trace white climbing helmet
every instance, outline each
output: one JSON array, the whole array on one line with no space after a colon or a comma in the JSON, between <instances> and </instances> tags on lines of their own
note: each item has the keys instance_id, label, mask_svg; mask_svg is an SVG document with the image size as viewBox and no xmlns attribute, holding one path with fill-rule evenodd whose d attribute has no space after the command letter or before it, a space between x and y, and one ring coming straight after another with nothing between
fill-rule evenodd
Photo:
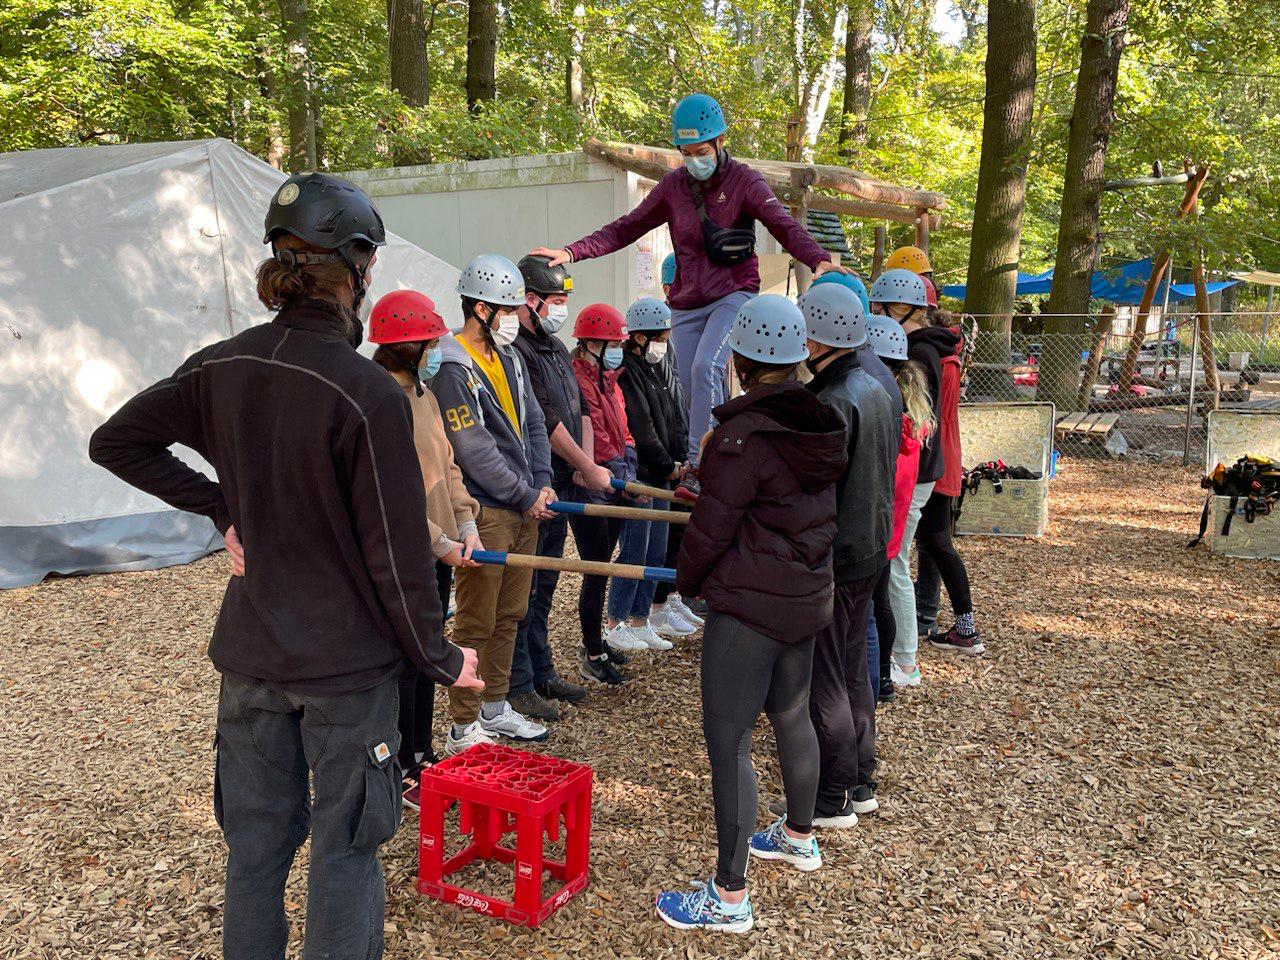
<instances>
[{"instance_id":1,"label":"white climbing helmet","mask_svg":"<svg viewBox=\"0 0 1280 960\"><path fill-rule=\"evenodd\" d=\"M845 286L834 284L823 284L812 287L799 298L798 305L805 319L809 338L819 343L836 348L855 348L867 342L865 313L861 302L855 293Z\"/></svg>"},{"instance_id":2,"label":"white climbing helmet","mask_svg":"<svg viewBox=\"0 0 1280 960\"><path fill-rule=\"evenodd\" d=\"M873 284L869 296L871 303L900 303L923 308L928 307L928 298L924 280L918 274L906 269L898 268L885 271Z\"/></svg>"},{"instance_id":3,"label":"white climbing helmet","mask_svg":"<svg viewBox=\"0 0 1280 960\"><path fill-rule=\"evenodd\" d=\"M517 266L504 256L496 254L482 254L472 259L461 271L455 291L464 297L500 306L521 306L526 302L523 278Z\"/></svg>"},{"instance_id":4,"label":"white climbing helmet","mask_svg":"<svg viewBox=\"0 0 1280 960\"><path fill-rule=\"evenodd\" d=\"M786 297L765 293L750 300L740 308L730 334L730 344L732 351L746 358L764 363L782 365L802 362L808 357L805 319L798 306Z\"/></svg>"},{"instance_id":5,"label":"white climbing helmet","mask_svg":"<svg viewBox=\"0 0 1280 960\"><path fill-rule=\"evenodd\" d=\"M900 324L890 318L881 316L871 316L867 323L867 332L870 343L875 354L882 359L897 360L906 360L908 356L908 343L906 335Z\"/></svg>"}]
</instances>

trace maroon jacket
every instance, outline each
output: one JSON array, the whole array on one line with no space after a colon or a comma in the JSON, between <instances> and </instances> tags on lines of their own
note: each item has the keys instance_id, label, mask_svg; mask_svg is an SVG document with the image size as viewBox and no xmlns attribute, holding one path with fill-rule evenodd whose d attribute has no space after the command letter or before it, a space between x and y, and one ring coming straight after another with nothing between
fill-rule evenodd
<instances>
[{"instance_id":1,"label":"maroon jacket","mask_svg":"<svg viewBox=\"0 0 1280 960\"><path fill-rule=\"evenodd\" d=\"M656 227L668 224L675 251L678 270L667 301L673 309L696 309L737 291L759 292L760 282L757 257L753 257L731 268L714 265L705 255L701 222L692 198L691 177L683 167L667 173L636 209L566 247L575 262L606 255L628 246ZM778 201L760 173L724 154L725 160L703 187L707 216L721 227L744 225L758 219L793 257L815 270L830 257Z\"/></svg>"},{"instance_id":2,"label":"maroon jacket","mask_svg":"<svg viewBox=\"0 0 1280 960\"><path fill-rule=\"evenodd\" d=\"M707 440L699 472L702 490L685 533L678 561L677 588L683 596L704 596L711 610L731 615L765 635L782 642L804 641L829 625L833 616L832 544L836 535L836 483L847 463L846 435L840 416L797 382L759 387L714 409L719 425Z\"/></svg>"}]
</instances>

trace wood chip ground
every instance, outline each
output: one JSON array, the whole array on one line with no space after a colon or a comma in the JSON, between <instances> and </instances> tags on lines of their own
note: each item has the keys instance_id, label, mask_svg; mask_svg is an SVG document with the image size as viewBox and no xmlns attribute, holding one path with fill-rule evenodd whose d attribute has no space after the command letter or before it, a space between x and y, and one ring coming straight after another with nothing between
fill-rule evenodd
<instances>
[{"instance_id":1,"label":"wood chip ground","mask_svg":"<svg viewBox=\"0 0 1280 960\"><path fill-rule=\"evenodd\" d=\"M758 923L741 939L671 932L652 913L655 893L710 874L714 857L708 771L699 727L697 643L637 658L634 681L621 690L599 693L555 729L548 751L593 763L597 775L592 886L538 931L518 930L415 894L415 834L409 821L384 852L388 884L387 957L841 957L1102 957L1275 958L1280 949L1280 564L1222 559L1184 546L1199 520L1195 476L1165 468L1068 462L1053 487L1051 528L1043 540L963 540L988 655L966 659L923 650L924 684L879 714L882 812L851 831L821 836L826 866L815 875L756 865L750 876ZM203 655L228 571L221 553L189 567L62 580L0 596L0 958L205 958L218 956L224 849L210 807L216 675ZM554 614L553 637L562 670L574 668L576 576L563 578ZM763 726L755 748L764 801L779 793L771 737ZM297 936L305 908L305 847L286 895Z\"/></svg>"}]
</instances>

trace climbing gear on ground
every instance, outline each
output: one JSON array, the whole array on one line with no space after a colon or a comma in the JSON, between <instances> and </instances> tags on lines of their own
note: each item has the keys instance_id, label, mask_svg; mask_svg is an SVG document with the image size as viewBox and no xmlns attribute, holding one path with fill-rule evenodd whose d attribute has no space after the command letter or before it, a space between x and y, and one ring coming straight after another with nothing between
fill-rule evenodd
<instances>
[{"instance_id":1,"label":"climbing gear on ground","mask_svg":"<svg viewBox=\"0 0 1280 960\"><path fill-rule=\"evenodd\" d=\"M717 101L709 95L701 93L694 93L686 96L677 103L672 113L672 143L677 146L697 144L714 139L727 132L727 124L721 107Z\"/></svg>"},{"instance_id":2,"label":"climbing gear on ground","mask_svg":"<svg viewBox=\"0 0 1280 960\"><path fill-rule=\"evenodd\" d=\"M721 227L711 220L705 209L705 201L701 184L695 181L691 186L692 198L700 220L705 252L710 262L718 266L731 267L742 263L755 256L755 233L754 222L747 218L745 226Z\"/></svg>"},{"instance_id":3,"label":"climbing gear on ground","mask_svg":"<svg viewBox=\"0 0 1280 960\"><path fill-rule=\"evenodd\" d=\"M733 352L746 358L768 364L779 365L800 363L808 357L806 342L808 338L804 316L798 306L788 298L772 294L764 294L747 301L739 310L730 333L730 346Z\"/></svg>"},{"instance_id":4,"label":"climbing gear on ground","mask_svg":"<svg viewBox=\"0 0 1280 960\"><path fill-rule=\"evenodd\" d=\"M928 256L918 246L904 246L893 251L885 261L884 270L905 269L917 274L931 273L932 269Z\"/></svg>"},{"instance_id":5,"label":"climbing gear on ground","mask_svg":"<svg viewBox=\"0 0 1280 960\"><path fill-rule=\"evenodd\" d=\"M1280 500L1280 462L1268 457L1245 454L1229 468L1220 462L1201 482L1201 487L1210 491L1203 508L1198 535L1186 545L1192 548L1203 539L1206 533L1212 503L1214 496L1225 496L1230 498L1220 534L1224 537L1229 533L1237 512L1242 513L1247 523L1253 523L1257 517L1269 515Z\"/></svg>"},{"instance_id":6,"label":"climbing gear on ground","mask_svg":"<svg viewBox=\"0 0 1280 960\"><path fill-rule=\"evenodd\" d=\"M811 288L797 301L806 322L808 338L824 345L836 348L855 348L868 341L865 316L861 302L853 292L844 286L828 284Z\"/></svg>"},{"instance_id":7,"label":"climbing gear on ground","mask_svg":"<svg viewBox=\"0 0 1280 960\"><path fill-rule=\"evenodd\" d=\"M960 493L953 512L952 525L953 531L960 516L965 496L976 493L983 482L990 483L995 494L1003 494L1003 481L1008 479L1025 480L1037 480L1042 478L1042 473L1020 466L1009 467L1001 460L983 463L964 471Z\"/></svg>"},{"instance_id":8,"label":"climbing gear on ground","mask_svg":"<svg viewBox=\"0 0 1280 960\"><path fill-rule=\"evenodd\" d=\"M524 281L519 269L506 257L496 254L483 254L474 258L463 268L457 283L456 292L463 297L493 305L515 307L525 305Z\"/></svg>"},{"instance_id":9,"label":"climbing gear on ground","mask_svg":"<svg viewBox=\"0 0 1280 960\"><path fill-rule=\"evenodd\" d=\"M923 278L909 270L903 269L887 270L874 282L870 291L869 298L872 303L900 303L923 308L928 306L928 298Z\"/></svg>"}]
</instances>

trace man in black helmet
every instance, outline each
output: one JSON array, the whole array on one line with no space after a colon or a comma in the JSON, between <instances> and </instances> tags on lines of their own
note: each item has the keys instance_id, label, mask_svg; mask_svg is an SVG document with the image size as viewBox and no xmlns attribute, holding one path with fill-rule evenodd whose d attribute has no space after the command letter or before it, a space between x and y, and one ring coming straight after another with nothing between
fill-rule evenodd
<instances>
[{"instance_id":1,"label":"man in black helmet","mask_svg":"<svg viewBox=\"0 0 1280 960\"><path fill-rule=\"evenodd\" d=\"M134 397L93 434L89 456L124 480L178 508L208 516L224 534L235 559L208 653L221 675L213 808L228 845L223 940L227 960L265 960L286 955L288 933L282 893L297 848L312 835L305 956L357 960L382 956L384 885L376 851L399 827L398 676L406 660L440 683L477 688L475 653L445 642L409 404L395 380L354 350L362 335L357 313L385 230L367 197L351 184L323 173L291 176L274 195L265 224L273 255L258 267L258 295L276 318L193 354L173 374ZM216 470L216 482L177 459L168 449L177 442L198 451Z\"/></svg>"},{"instance_id":2,"label":"man in black helmet","mask_svg":"<svg viewBox=\"0 0 1280 960\"><path fill-rule=\"evenodd\" d=\"M514 344L524 358L535 395L544 415L551 451L553 486L559 499L573 500L574 472L578 471L590 489L609 491L612 474L582 449L584 434L592 430L567 348L556 335L568 319L568 300L573 288L573 280L563 265L550 266L546 257L526 256L517 265L524 281L526 303L519 311L521 328ZM558 571L535 571L528 610L518 628L512 668L510 700L524 714L547 720L559 719L559 711L550 701L580 702L586 695L585 687L562 680L555 670L548 638L548 619L559 576ZM537 555L563 558L569 517L559 514L539 526Z\"/></svg>"}]
</instances>

